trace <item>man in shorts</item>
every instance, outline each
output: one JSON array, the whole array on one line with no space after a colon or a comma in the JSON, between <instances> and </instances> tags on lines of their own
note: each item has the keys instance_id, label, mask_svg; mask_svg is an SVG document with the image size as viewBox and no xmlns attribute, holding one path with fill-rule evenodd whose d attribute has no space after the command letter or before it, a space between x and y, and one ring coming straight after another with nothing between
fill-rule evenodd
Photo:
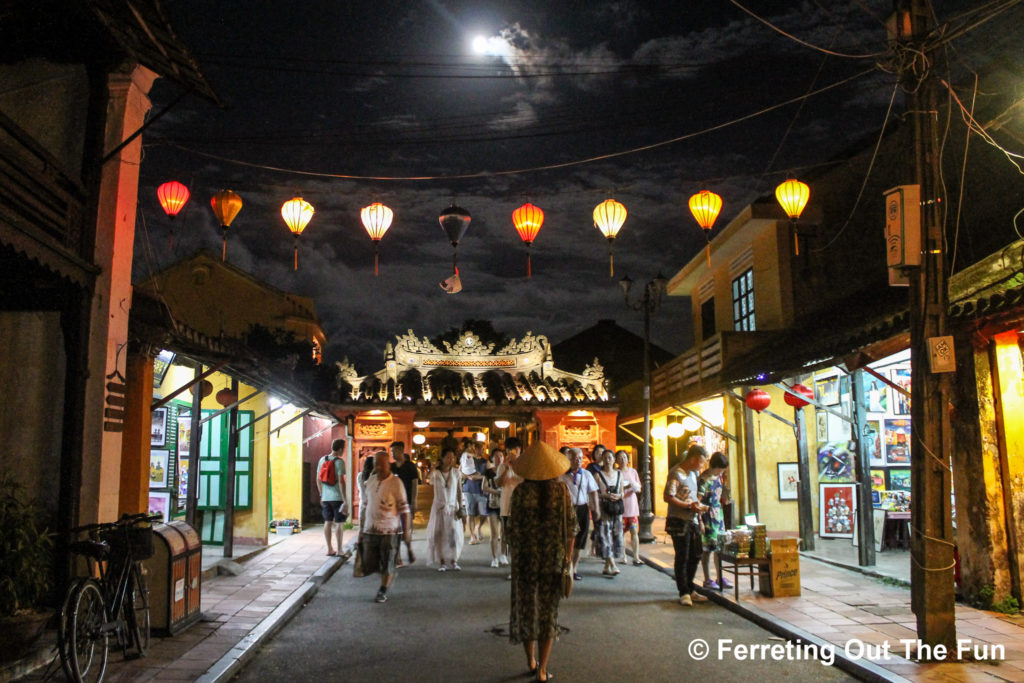
<instances>
[{"instance_id":1,"label":"man in shorts","mask_svg":"<svg viewBox=\"0 0 1024 683\"><path fill-rule=\"evenodd\" d=\"M380 572L381 582L375 601L381 604L388 599L387 592L393 582L396 571L396 562L402 536L408 544L411 540L411 524L410 511L402 481L392 473L390 459L385 451L374 453L374 470L364 484L366 500L366 514L360 521L360 540L362 552L361 563L365 575Z\"/></svg>"},{"instance_id":2,"label":"man in shorts","mask_svg":"<svg viewBox=\"0 0 1024 683\"><path fill-rule=\"evenodd\" d=\"M473 545L482 542L482 528L488 514L487 507L487 497L482 491L483 474L486 468L487 462L483 455L483 442L467 443L467 449L462 455L460 461L460 469L463 479L462 491L467 510L470 535L469 544Z\"/></svg>"},{"instance_id":3,"label":"man in shorts","mask_svg":"<svg viewBox=\"0 0 1024 683\"><path fill-rule=\"evenodd\" d=\"M346 469L343 454L345 443L345 439L335 439L332 443L332 452L324 456L318 462L316 471L318 474L316 482L321 500L322 515L324 520L324 532L327 545L327 556L338 556L342 551L343 524L348 519L348 511L344 493L346 489L345 482ZM333 465L335 469L335 484L332 485L320 480L319 474L325 462L329 459L333 461ZM333 546L336 539L337 549Z\"/></svg>"},{"instance_id":4,"label":"man in shorts","mask_svg":"<svg viewBox=\"0 0 1024 683\"><path fill-rule=\"evenodd\" d=\"M392 468L394 473L402 482L405 489L407 501L410 508L410 519L415 519L419 476L419 470L404 451L404 441L395 441L389 446L393 460ZM415 556L412 550L410 541L406 541L407 551L410 563L415 562ZM399 555L397 566L404 566Z\"/></svg>"}]
</instances>

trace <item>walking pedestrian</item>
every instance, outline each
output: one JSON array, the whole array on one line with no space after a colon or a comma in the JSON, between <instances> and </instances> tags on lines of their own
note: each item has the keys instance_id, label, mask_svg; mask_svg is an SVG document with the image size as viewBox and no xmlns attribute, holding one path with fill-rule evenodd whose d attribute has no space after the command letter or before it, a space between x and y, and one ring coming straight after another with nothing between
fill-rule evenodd
<instances>
[{"instance_id":1,"label":"walking pedestrian","mask_svg":"<svg viewBox=\"0 0 1024 683\"><path fill-rule=\"evenodd\" d=\"M501 488L497 482L497 471L504 460L504 452L499 448L494 448L491 452L482 482L482 492L487 498L487 518L490 535L491 567L496 568L500 567L501 544L500 519L500 506Z\"/></svg>"},{"instance_id":2,"label":"walking pedestrian","mask_svg":"<svg viewBox=\"0 0 1024 683\"><path fill-rule=\"evenodd\" d=\"M321 500L322 515L324 522L324 533L327 545L327 556L336 556L342 553L343 526L348 517L348 506L345 498L346 478L345 462L343 456L346 443L344 439L335 439L332 443L332 451L321 458L317 466L317 478L316 483ZM333 469L333 478L325 467L328 462ZM335 550L335 540L337 545Z\"/></svg>"},{"instance_id":3,"label":"walking pedestrian","mask_svg":"<svg viewBox=\"0 0 1024 683\"><path fill-rule=\"evenodd\" d=\"M502 538L501 545L501 555L498 562L502 565L508 565L511 552L507 540L507 526L510 513L512 494L517 485L522 482L522 478L514 471L514 464L522 452L522 442L516 437L510 437L505 440L505 461L498 468L497 477L498 483L501 488L500 505L501 533ZM506 577L511 580L511 572Z\"/></svg>"},{"instance_id":4,"label":"walking pedestrian","mask_svg":"<svg viewBox=\"0 0 1024 683\"><path fill-rule=\"evenodd\" d=\"M557 478L569 469L569 460L539 439L514 464L515 472L524 479L513 491L508 526L509 542L513 550L510 619L510 640L514 643L522 643L530 672L536 674L536 681L547 681L553 678L548 668L553 643L558 634L558 606L564 590L563 579L570 567L576 526L576 515L566 486Z\"/></svg>"},{"instance_id":5,"label":"walking pedestrian","mask_svg":"<svg viewBox=\"0 0 1024 683\"><path fill-rule=\"evenodd\" d=\"M470 536L469 544L474 545L482 541L482 526L487 514L487 503L482 491L483 472L486 467L486 460L476 445L467 440L466 449L462 454L460 461L460 471L463 481L462 490L468 514L467 520Z\"/></svg>"},{"instance_id":6,"label":"walking pedestrian","mask_svg":"<svg viewBox=\"0 0 1024 683\"><path fill-rule=\"evenodd\" d=\"M603 575L613 577L621 573L614 560L623 554L622 531L624 478L622 473L614 468L614 452L605 449L600 455L601 467L597 475L600 502L598 527L595 537L596 552L604 562Z\"/></svg>"},{"instance_id":7,"label":"walking pedestrian","mask_svg":"<svg viewBox=\"0 0 1024 683\"><path fill-rule=\"evenodd\" d=\"M460 471L455 466L455 452L451 449L446 449L442 453L438 463L431 475L430 483L433 489L433 500L427 529L428 553L427 558L428 566L439 565L438 571L445 572L449 566L457 572L461 569L458 563L463 547L464 537L463 516L463 502Z\"/></svg>"},{"instance_id":8,"label":"walking pedestrian","mask_svg":"<svg viewBox=\"0 0 1024 683\"><path fill-rule=\"evenodd\" d=\"M405 445L403 441L396 441L391 444L390 448L394 472L402 482L405 489L410 511L410 521L414 520L417 508L417 489L419 481L419 470L405 452ZM411 537L412 529L410 525L406 543L407 554L410 563L415 563L415 557L411 545ZM400 553L396 564L402 567Z\"/></svg>"},{"instance_id":9,"label":"walking pedestrian","mask_svg":"<svg viewBox=\"0 0 1024 683\"><path fill-rule=\"evenodd\" d=\"M666 521L666 531L672 538L675 554L674 570L680 605L692 606L694 602L707 601L705 597L696 592L693 581L702 553L702 542L700 532L700 513L706 509L697 498L698 487L697 478L698 472L703 469L707 458L705 448L693 443L680 461L669 471L663 497L668 506Z\"/></svg>"},{"instance_id":10,"label":"walking pedestrian","mask_svg":"<svg viewBox=\"0 0 1024 683\"><path fill-rule=\"evenodd\" d=\"M569 448L567 453L570 463L570 469L560 478L567 486L576 515L578 528L575 538L572 556L572 563L573 581L583 580L579 569L579 558L590 530L590 520L592 515L596 518L600 517L599 506L599 488L591 473L582 468L583 455L580 448Z\"/></svg>"},{"instance_id":11,"label":"walking pedestrian","mask_svg":"<svg viewBox=\"0 0 1024 683\"><path fill-rule=\"evenodd\" d=\"M721 546L725 531L725 524L723 510L723 499L727 504L728 498L723 485L722 475L730 464L726 455L716 451L710 459L708 468L699 475L698 488L698 498L708 509L701 515L704 529L702 538L703 546L701 561L704 578L704 587L713 590L724 590L733 587L723 574L720 555ZM711 579L709 572L709 564L713 556L718 579L717 582Z\"/></svg>"},{"instance_id":12,"label":"walking pedestrian","mask_svg":"<svg viewBox=\"0 0 1024 683\"><path fill-rule=\"evenodd\" d=\"M371 455L364 458L362 469L357 476L356 481L360 496L359 505L359 521L364 520L366 507L365 486L365 482L373 472L374 468L374 457Z\"/></svg>"},{"instance_id":13,"label":"walking pedestrian","mask_svg":"<svg viewBox=\"0 0 1024 683\"><path fill-rule=\"evenodd\" d=\"M406 542L410 541L411 521L404 487L400 479L391 473L390 459L385 451L379 451L374 454L374 471L364 482L366 502L365 518L360 520L360 539L362 570L367 575L377 572L381 573L381 584L374 601L382 603L388 599L387 593L394 580L400 538L404 535Z\"/></svg>"},{"instance_id":14,"label":"walking pedestrian","mask_svg":"<svg viewBox=\"0 0 1024 683\"><path fill-rule=\"evenodd\" d=\"M623 518L623 535L629 532L630 538L629 544L633 554L633 566L639 566L644 563L640 560L639 549L638 521L639 517L639 494L641 490L641 483L637 470L630 466L630 456L625 450L618 450L615 455L617 465L624 478ZM627 561L624 551L620 560L624 565Z\"/></svg>"}]
</instances>

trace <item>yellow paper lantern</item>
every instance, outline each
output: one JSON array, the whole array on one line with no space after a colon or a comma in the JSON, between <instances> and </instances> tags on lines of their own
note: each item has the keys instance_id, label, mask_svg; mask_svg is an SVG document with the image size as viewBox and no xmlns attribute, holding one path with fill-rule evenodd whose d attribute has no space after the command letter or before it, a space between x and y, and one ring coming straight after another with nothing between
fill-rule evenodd
<instances>
[{"instance_id":1,"label":"yellow paper lantern","mask_svg":"<svg viewBox=\"0 0 1024 683\"><path fill-rule=\"evenodd\" d=\"M221 223L222 235L222 261L226 259L226 239L227 231L233 221L242 208L243 203L241 197L237 194L230 190L222 190L211 198L211 206L216 216Z\"/></svg>"},{"instance_id":2,"label":"yellow paper lantern","mask_svg":"<svg viewBox=\"0 0 1024 683\"><path fill-rule=\"evenodd\" d=\"M287 226L295 237L294 250L294 269L297 270L297 261L298 239L309 223L314 213L313 206L300 197L294 197L282 205L281 214Z\"/></svg>"},{"instance_id":3,"label":"yellow paper lantern","mask_svg":"<svg viewBox=\"0 0 1024 683\"><path fill-rule=\"evenodd\" d=\"M390 227L393 219L393 211L388 207L378 202L376 202L361 209L361 220L374 245L374 254L375 276L379 273L378 243Z\"/></svg>"},{"instance_id":4,"label":"yellow paper lantern","mask_svg":"<svg viewBox=\"0 0 1024 683\"><path fill-rule=\"evenodd\" d=\"M795 254L799 256L799 247L798 234L796 228L796 222L800 217L809 200L810 193L808 185L791 177L779 185L775 192L777 200L791 220L794 232L794 242Z\"/></svg>"},{"instance_id":5,"label":"yellow paper lantern","mask_svg":"<svg viewBox=\"0 0 1024 683\"><path fill-rule=\"evenodd\" d=\"M706 258L708 267L711 267L710 254L710 233L722 207L722 199L720 195L707 190L703 190L691 196L688 203L691 212L698 224L704 231L706 242Z\"/></svg>"},{"instance_id":6,"label":"yellow paper lantern","mask_svg":"<svg viewBox=\"0 0 1024 683\"><path fill-rule=\"evenodd\" d=\"M610 276L614 276L612 245L627 216L627 212L625 206L613 199L608 199L595 207L593 215L595 225L608 241L609 245Z\"/></svg>"}]
</instances>

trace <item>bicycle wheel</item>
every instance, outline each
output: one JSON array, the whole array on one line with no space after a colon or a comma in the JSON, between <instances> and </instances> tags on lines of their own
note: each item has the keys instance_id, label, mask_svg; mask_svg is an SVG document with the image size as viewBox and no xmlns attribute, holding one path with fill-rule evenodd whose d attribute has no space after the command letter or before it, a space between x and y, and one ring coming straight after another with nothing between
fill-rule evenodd
<instances>
[{"instance_id":1,"label":"bicycle wheel","mask_svg":"<svg viewBox=\"0 0 1024 683\"><path fill-rule=\"evenodd\" d=\"M67 679L72 679L71 657L68 645L69 637L68 625L71 617L72 607L76 594L87 581L84 577L75 577L68 587L59 614L57 627L58 647L62 668Z\"/></svg>"},{"instance_id":2,"label":"bicycle wheel","mask_svg":"<svg viewBox=\"0 0 1024 683\"><path fill-rule=\"evenodd\" d=\"M104 627L107 620L103 597L98 583L92 579L82 582L70 601L69 610L70 617L67 624L67 642L66 649L70 657L71 679L77 682L99 682L103 678L108 658L109 636Z\"/></svg>"},{"instance_id":3,"label":"bicycle wheel","mask_svg":"<svg viewBox=\"0 0 1024 683\"><path fill-rule=\"evenodd\" d=\"M144 657L150 644L150 618L149 595L148 587L140 563L133 563L123 608L131 647L135 650L132 657Z\"/></svg>"}]
</instances>

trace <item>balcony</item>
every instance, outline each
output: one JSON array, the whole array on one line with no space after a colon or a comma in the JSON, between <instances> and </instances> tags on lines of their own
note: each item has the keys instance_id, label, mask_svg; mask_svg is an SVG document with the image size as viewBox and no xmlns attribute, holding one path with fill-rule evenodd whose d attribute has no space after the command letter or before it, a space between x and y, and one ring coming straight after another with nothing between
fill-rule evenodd
<instances>
[{"instance_id":1,"label":"balcony","mask_svg":"<svg viewBox=\"0 0 1024 683\"><path fill-rule=\"evenodd\" d=\"M722 331L663 366L652 371L651 382L651 405L654 412L670 406L702 399L723 389L724 384L720 377L723 369L739 362L766 338L772 336L772 332L752 332Z\"/></svg>"}]
</instances>

